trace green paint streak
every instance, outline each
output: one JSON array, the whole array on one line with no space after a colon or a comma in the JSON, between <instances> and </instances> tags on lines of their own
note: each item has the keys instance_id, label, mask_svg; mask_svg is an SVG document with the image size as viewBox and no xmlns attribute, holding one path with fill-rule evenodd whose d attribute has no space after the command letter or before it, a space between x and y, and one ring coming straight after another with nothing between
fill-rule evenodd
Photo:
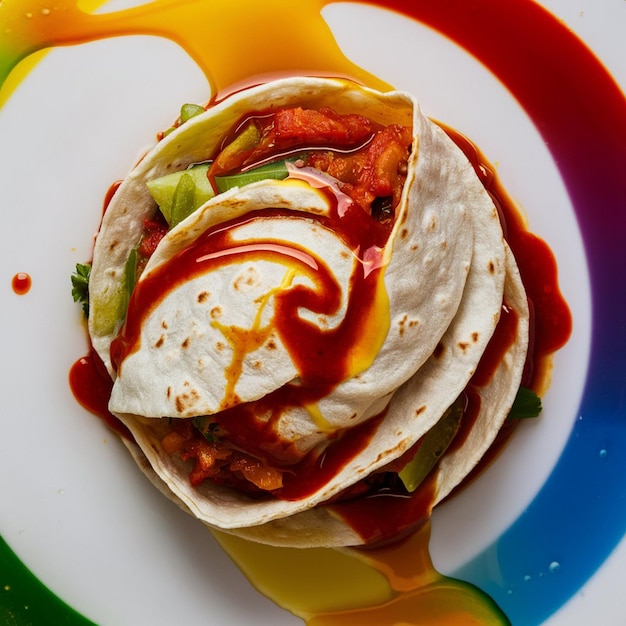
<instances>
[{"instance_id":1,"label":"green paint streak","mask_svg":"<svg viewBox=\"0 0 626 626\"><path fill-rule=\"evenodd\" d=\"M95 626L93 622L82 616L62 601L33 575L21 562L4 540L0 536L0 623L4 626L41 626L45 625L66 626Z\"/></svg>"}]
</instances>

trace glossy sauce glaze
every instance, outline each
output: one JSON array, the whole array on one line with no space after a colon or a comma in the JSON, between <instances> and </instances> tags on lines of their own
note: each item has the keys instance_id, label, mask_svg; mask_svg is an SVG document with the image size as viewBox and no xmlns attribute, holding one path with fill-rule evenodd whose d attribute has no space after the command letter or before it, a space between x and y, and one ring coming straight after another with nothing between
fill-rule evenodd
<instances>
[{"instance_id":1,"label":"glossy sauce glaze","mask_svg":"<svg viewBox=\"0 0 626 626\"><path fill-rule=\"evenodd\" d=\"M13 292L17 295L23 295L27 294L30 290L32 285L32 281L31 276L27 273L23 272L19 272L13 276L11 283L12 288Z\"/></svg>"},{"instance_id":2,"label":"glossy sauce glaze","mask_svg":"<svg viewBox=\"0 0 626 626\"><path fill-rule=\"evenodd\" d=\"M204 70L213 87L215 99L251 83L261 82L266 75L315 74L351 76L379 89L387 84L350 63L341 53L319 12L327 2L290 3L278 0L256 3L239 0L226 5L216 2L152 2L150 6L104 15L92 15L79 10L71 0L60 0L51 7L43 0L24 3L6 1L0 5L0 16L6 26L0 80L4 80L13 66L35 50L125 34L159 34L179 43ZM400 544L375 550L326 553L310 570L326 576L331 558L338 557L366 563L366 569L346 566L344 588L358 588L359 575L371 570L382 573L375 586L376 592L353 602L345 598L320 607L319 599L330 596L330 589L296 601L288 590L289 567L285 567L271 590L265 582L266 559L287 564L287 551L220 540L256 586L285 607L304 618L309 625L340 624L500 624L508 621L480 591L462 583L447 580L436 573L428 556L428 524ZM553 258L543 242L527 234L507 207L510 202L492 187L487 184L507 219L507 237L518 259L527 288L534 302L535 344L529 376L534 386L540 386L547 356L567 339L571 326L570 314L559 295ZM422 20L472 47L463 31L468 31L468 5L460 1L437 8L440 3L408 2L387 2L383 5ZM89 355L72 368L71 383L79 400L92 411L106 416L107 385L101 382L108 379ZM512 75L515 66L501 67L508 62L493 34L498 34L499 5L492 1L492 10L480 14L480 26L488 30L482 42L481 56L491 58L498 73ZM239 42L256 40L258 32L263 33L263 45L255 48L260 54L249 55ZM298 568L306 568L304 561L316 553L308 550L299 554ZM531 88L526 104L532 108L541 91ZM207 38L205 24L211 20L222 25ZM514 3L506 9L508 19L522 3ZM267 551L264 559L257 559L257 550ZM467 150L467 143L454 137Z\"/></svg>"}]
</instances>

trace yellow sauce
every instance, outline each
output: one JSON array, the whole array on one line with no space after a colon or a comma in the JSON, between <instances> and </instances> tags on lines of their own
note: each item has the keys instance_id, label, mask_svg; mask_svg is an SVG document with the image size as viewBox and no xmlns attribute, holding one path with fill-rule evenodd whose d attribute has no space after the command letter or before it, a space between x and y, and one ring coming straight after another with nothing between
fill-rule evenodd
<instances>
[{"instance_id":1,"label":"yellow sauce","mask_svg":"<svg viewBox=\"0 0 626 626\"><path fill-rule=\"evenodd\" d=\"M426 522L419 530L403 541L376 550L350 549L337 550L320 548L303 549L271 547L253 543L222 533L214 533L221 545L255 587L263 594L301 618L309 626L493 626L510 623L490 598L472 585L443 576L434 569L428 550L430 525Z\"/></svg>"}]
</instances>

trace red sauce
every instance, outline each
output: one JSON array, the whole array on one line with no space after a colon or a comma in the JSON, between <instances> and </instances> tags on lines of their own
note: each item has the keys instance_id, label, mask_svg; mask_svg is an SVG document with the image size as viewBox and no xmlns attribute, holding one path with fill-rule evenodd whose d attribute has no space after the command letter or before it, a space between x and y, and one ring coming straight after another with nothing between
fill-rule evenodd
<instances>
[{"instance_id":1,"label":"red sauce","mask_svg":"<svg viewBox=\"0 0 626 626\"><path fill-rule=\"evenodd\" d=\"M120 435L132 440L132 436L126 427L113 415L107 409L113 383L103 363L95 351L91 349L87 355L77 360L70 369L69 376L69 384L76 399L84 408L99 417L110 427Z\"/></svg>"},{"instance_id":2,"label":"red sauce","mask_svg":"<svg viewBox=\"0 0 626 626\"><path fill-rule=\"evenodd\" d=\"M27 294L30 290L32 285L32 281L31 277L28 273L20 272L13 276L12 281L12 288L15 294L19 295L23 295Z\"/></svg>"},{"instance_id":3,"label":"red sauce","mask_svg":"<svg viewBox=\"0 0 626 626\"><path fill-rule=\"evenodd\" d=\"M339 340L335 333L324 337L319 331L297 321L296 310L301 306L328 314L337 307L337 288L329 268L303 251L299 253L271 242L257 242L248 246L230 241L226 227L233 224L222 225L201 235L198 241L141 283L131 299L127 321L112 347L112 361L119 364L138 344L142 321L169 290L182 281L243 254L262 257L287 255L303 271L309 273L318 287L316 291L295 291L287 298L276 298L276 317L293 356L303 373L303 379L318 380L316 385L297 388L288 385L259 401L266 406L284 407L313 402L325 395L344 374L347 339ZM553 309L556 313L549 318L556 331L552 335L545 331L532 334L524 384L540 383L546 360L550 353L565 342L571 331L571 317L558 289L556 267L551 251L544 242L527 231L513 204L498 182L493 170L484 157L469 140L456 132L446 128L448 133L467 155L500 212L503 229L519 263L534 319ZM323 456L301 460L271 435L272 419L269 424L259 422L246 404L225 410L229 438L258 456L291 465L279 497L292 500L305 497L319 488L369 442L379 424L375 419L330 445ZM516 313L505 306L499 323L467 392L468 402L462 425L451 449L460 446L470 431L480 409L480 397L471 389L487 383L505 351L514 339L517 323ZM381 235L375 230L369 231L364 212L359 210L340 218L335 210L330 219L318 218L326 226L339 233L353 246L368 233L377 239ZM380 530L380 536L392 536L406 526L406 517L396 513L403 507L410 512L422 506L396 493L385 495L385 502L393 502L394 513ZM106 422L118 430L121 425L106 409L110 388L107 373L96 367L96 374L103 379L101 403L91 403L90 410L104 417ZM355 337L359 332L358 316L371 297L371 285L355 291L354 305L347 315ZM513 432L516 421L510 420L485 458L493 459ZM356 527L369 522L359 519L367 509L343 503L343 511ZM75 393L84 399L84 382L75 378L71 383ZM245 220L280 215L280 211L269 209ZM307 359L301 356L319 351L318 358ZM535 304L533 294L539 294L539 308Z\"/></svg>"},{"instance_id":4,"label":"red sauce","mask_svg":"<svg viewBox=\"0 0 626 626\"><path fill-rule=\"evenodd\" d=\"M399 540L422 525L430 516L436 488L435 473L431 474L419 488L411 494L396 492L392 490L380 490L367 495L329 505L331 510L345 520L350 527L359 535L370 548L379 547L387 542Z\"/></svg>"},{"instance_id":5,"label":"red sauce","mask_svg":"<svg viewBox=\"0 0 626 626\"><path fill-rule=\"evenodd\" d=\"M471 161L479 178L491 196L500 214L505 237L515 256L525 288L531 311L531 355L527 360L526 385L533 388L541 388L547 358L566 343L572 331L572 319L570 310L559 289L557 265L553 254L546 242L527 230L523 219L498 179L493 168L485 157L471 141L460 133L442 125L444 129Z\"/></svg>"}]
</instances>

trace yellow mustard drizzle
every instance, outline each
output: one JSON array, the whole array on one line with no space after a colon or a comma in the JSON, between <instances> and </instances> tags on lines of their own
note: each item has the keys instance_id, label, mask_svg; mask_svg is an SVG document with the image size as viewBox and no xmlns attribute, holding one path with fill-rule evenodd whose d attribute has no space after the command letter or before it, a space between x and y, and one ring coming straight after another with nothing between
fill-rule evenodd
<instances>
[{"instance_id":1,"label":"yellow mustard drizzle","mask_svg":"<svg viewBox=\"0 0 626 626\"><path fill-rule=\"evenodd\" d=\"M272 320L267 324L262 326L262 319L263 313L270 300L275 294L288 288L291 284L296 274L296 270L292 268L287 270L279 286L265 293L254 301L258 306L251 328L247 329L233 325L226 325L216 320L211 320L211 326L219 330L233 350L231 362L225 371L226 384L223 398L220 405L220 411L236 405L241 401L234 390L242 374L244 361L246 356L257 350L265 344L275 330Z\"/></svg>"}]
</instances>

